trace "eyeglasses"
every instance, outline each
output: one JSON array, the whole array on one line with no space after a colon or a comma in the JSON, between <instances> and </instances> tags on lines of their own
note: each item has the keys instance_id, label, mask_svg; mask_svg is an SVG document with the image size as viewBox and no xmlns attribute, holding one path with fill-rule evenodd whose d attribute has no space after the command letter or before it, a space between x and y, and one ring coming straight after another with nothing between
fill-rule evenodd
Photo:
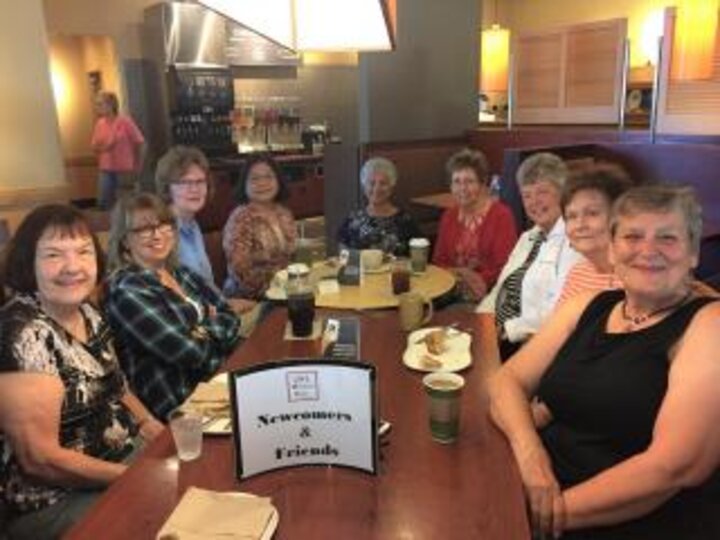
<instances>
[{"instance_id":1,"label":"eyeglasses","mask_svg":"<svg viewBox=\"0 0 720 540\"><path fill-rule=\"evenodd\" d=\"M208 184L207 180L179 180L171 183L184 189L197 188L195 189L207 188Z\"/></svg>"},{"instance_id":2,"label":"eyeglasses","mask_svg":"<svg viewBox=\"0 0 720 540\"><path fill-rule=\"evenodd\" d=\"M175 231L172 223L162 222L161 223L151 224L141 226L129 229L128 232L137 235L138 238L142 240L151 240L154 236L156 232L161 235L167 235Z\"/></svg>"}]
</instances>

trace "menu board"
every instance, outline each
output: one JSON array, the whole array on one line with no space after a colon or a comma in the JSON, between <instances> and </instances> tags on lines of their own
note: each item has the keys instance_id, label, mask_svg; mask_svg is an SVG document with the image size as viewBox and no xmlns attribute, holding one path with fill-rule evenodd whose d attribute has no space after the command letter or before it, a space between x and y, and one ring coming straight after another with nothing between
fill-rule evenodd
<instances>
[{"instance_id":1,"label":"menu board","mask_svg":"<svg viewBox=\"0 0 720 540\"><path fill-rule=\"evenodd\" d=\"M274 42L233 21L227 21L226 33L227 37L226 55L228 64L236 66L266 66L270 65L281 66L297 66L300 62L300 55L296 52L281 46Z\"/></svg>"}]
</instances>

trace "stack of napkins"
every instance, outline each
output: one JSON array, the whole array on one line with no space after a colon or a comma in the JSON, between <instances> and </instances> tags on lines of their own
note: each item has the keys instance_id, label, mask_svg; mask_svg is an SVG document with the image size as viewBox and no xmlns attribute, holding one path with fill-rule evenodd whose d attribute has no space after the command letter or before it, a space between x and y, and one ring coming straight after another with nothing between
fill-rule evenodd
<instances>
[{"instance_id":1,"label":"stack of napkins","mask_svg":"<svg viewBox=\"0 0 720 540\"><path fill-rule=\"evenodd\" d=\"M222 380L215 378L209 382L203 382L199 383L195 390L188 399L187 403L191 409L211 417L224 416L229 416L229 391L226 379Z\"/></svg>"},{"instance_id":2,"label":"stack of napkins","mask_svg":"<svg viewBox=\"0 0 720 540\"><path fill-rule=\"evenodd\" d=\"M278 514L276 508L271 504L270 499L244 493L228 492L223 493L190 487L157 535L156 540L264 540L270 538L278 523Z\"/></svg>"},{"instance_id":3,"label":"stack of napkins","mask_svg":"<svg viewBox=\"0 0 720 540\"><path fill-rule=\"evenodd\" d=\"M203 416L203 432L207 434L223 435L232 434L232 426L227 375L223 374L215 377L208 382L201 382L182 407Z\"/></svg>"}]
</instances>

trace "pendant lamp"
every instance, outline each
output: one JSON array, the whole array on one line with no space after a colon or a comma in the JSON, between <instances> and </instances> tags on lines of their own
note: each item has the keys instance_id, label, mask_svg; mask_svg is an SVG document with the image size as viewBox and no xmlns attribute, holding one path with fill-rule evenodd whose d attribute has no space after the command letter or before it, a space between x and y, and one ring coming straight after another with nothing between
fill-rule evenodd
<instances>
[{"instance_id":1,"label":"pendant lamp","mask_svg":"<svg viewBox=\"0 0 720 540\"><path fill-rule=\"evenodd\" d=\"M298 51L385 51L394 49L395 34L396 0L197 0L203 5L241 24L286 48Z\"/></svg>"}]
</instances>

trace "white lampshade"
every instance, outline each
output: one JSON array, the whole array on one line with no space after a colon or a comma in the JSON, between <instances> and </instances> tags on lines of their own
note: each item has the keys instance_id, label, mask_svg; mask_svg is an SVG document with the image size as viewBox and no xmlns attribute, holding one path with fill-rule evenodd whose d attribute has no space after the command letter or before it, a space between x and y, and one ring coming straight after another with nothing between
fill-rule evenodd
<instances>
[{"instance_id":1,"label":"white lampshade","mask_svg":"<svg viewBox=\"0 0 720 540\"><path fill-rule=\"evenodd\" d=\"M482 92L507 92L508 82L509 42L509 31L495 24L489 29L482 31L481 38L481 81L480 88Z\"/></svg>"},{"instance_id":2,"label":"white lampshade","mask_svg":"<svg viewBox=\"0 0 720 540\"><path fill-rule=\"evenodd\" d=\"M395 0L197 0L203 5L290 49L301 51L374 51L391 50L394 45L394 24Z\"/></svg>"}]
</instances>

